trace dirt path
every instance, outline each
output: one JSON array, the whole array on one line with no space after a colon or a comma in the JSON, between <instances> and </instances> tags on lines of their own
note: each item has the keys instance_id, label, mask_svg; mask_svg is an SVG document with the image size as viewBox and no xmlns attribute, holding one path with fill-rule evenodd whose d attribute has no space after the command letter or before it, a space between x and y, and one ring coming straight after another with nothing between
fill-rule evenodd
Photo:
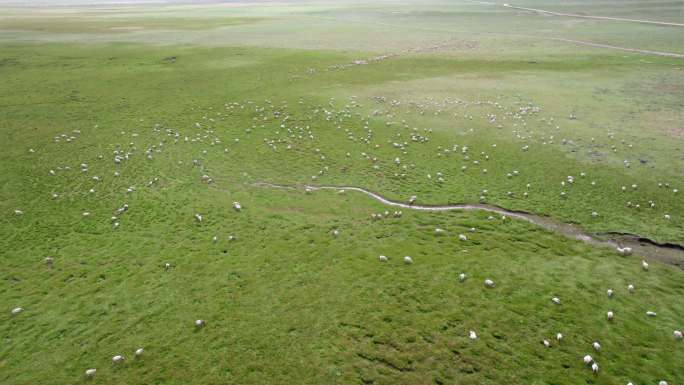
<instances>
[{"instance_id":1,"label":"dirt path","mask_svg":"<svg viewBox=\"0 0 684 385\"><path fill-rule=\"evenodd\" d=\"M377 201L389 206L405 209L436 212L447 211L472 211L479 210L526 221L563 236L597 246L614 249L627 246L632 248L636 254L670 264L684 269L684 246L673 244L661 244L643 237L636 236L631 234L605 233L601 239L595 235L588 233L578 226L557 221L552 218L519 211L512 211L496 206L484 204L427 205L405 203L391 200L376 193L363 188L351 186L314 186L308 185L300 187L259 182L252 185L258 187L298 190L304 189L317 190L342 190L359 192L368 196Z\"/></svg>"},{"instance_id":2,"label":"dirt path","mask_svg":"<svg viewBox=\"0 0 684 385\"><path fill-rule=\"evenodd\" d=\"M586 15L558 12L539 9L522 7L515 6L508 4L504 4L501 6L508 8L533 12L541 13L555 16L580 18L602 20L618 21L625 22L630 22L665 26L684 27L684 24L680 23L648 20L604 16ZM499 4L482 2L477 2L482 4L497 5L501 5Z\"/></svg>"},{"instance_id":3,"label":"dirt path","mask_svg":"<svg viewBox=\"0 0 684 385\"><path fill-rule=\"evenodd\" d=\"M668 57L679 58L684 58L684 54L673 53L669 52L656 51L631 48L609 45L605 44L582 41L575 40L571 39L559 38L547 37L546 40L551 40L564 42L594 47L599 48L605 48L630 52Z\"/></svg>"},{"instance_id":4,"label":"dirt path","mask_svg":"<svg viewBox=\"0 0 684 385\"><path fill-rule=\"evenodd\" d=\"M309 16L309 18L319 19L336 22L363 24L368 25L370 24L395 28L400 29L409 29L433 32L438 32L454 34L455 33L469 33L475 35L487 35L509 37L517 37L526 39L554 41L605 49L610 49L641 54L677 58L684 58L684 54L670 52L658 51L618 46L564 38L536 35L519 34L513 33L487 32L478 32L455 30L450 30L441 28L421 27L403 25L381 22L371 22L355 20L342 20L329 17ZM494 3L475 1L470 2L487 5L498 5Z\"/></svg>"}]
</instances>

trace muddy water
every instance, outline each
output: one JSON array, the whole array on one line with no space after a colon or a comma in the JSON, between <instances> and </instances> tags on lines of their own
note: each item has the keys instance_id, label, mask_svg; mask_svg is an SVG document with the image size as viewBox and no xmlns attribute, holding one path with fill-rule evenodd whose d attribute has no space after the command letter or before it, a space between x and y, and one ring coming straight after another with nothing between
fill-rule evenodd
<instances>
[{"instance_id":1,"label":"muddy water","mask_svg":"<svg viewBox=\"0 0 684 385\"><path fill-rule=\"evenodd\" d=\"M650 259L654 259L677 266L684 269L684 247L676 244L659 244L646 238L628 234L607 233L603 234L591 234L586 232L578 226L557 221L549 217L518 211L513 211L492 205L482 204L429 205L412 204L390 200L376 193L362 188L350 186L304 186L303 188L314 190L343 190L360 192L386 205L399 208L424 211L479 210L524 220L566 237L582 241L600 247L608 247L614 249L618 247L631 247L634 253ZM275 188L298 189L293 186L278 185L266 183L255 183L256 186Z\"/></svg>"}]
</instances>

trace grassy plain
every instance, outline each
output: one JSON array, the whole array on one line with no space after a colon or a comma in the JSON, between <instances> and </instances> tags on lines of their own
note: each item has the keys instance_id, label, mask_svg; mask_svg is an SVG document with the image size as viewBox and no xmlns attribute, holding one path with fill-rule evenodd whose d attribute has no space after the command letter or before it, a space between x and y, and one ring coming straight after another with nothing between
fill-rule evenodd
<instances>
[{"instance_id":1,"label":"grassy plain","mask_svg":"<svg viewBox=\"0 0 684 385\"><path fill-rule=\"evenodd\" d=\"M560 37L682 53L681 29L584 20L554 18L471 3L380 3L371 7L355 3L320 3L35 9L9 7L0 22L0 166L0 261L2 265L0 383L202 384L453 384L625 384L678 383L684 381L684 345L672 337L684 318L682 270L652 260L649 272L642 271L639 256L623 257L515 220L488 219L489 213L404 213L402 217L372 221L369 216L389 209L361 195L254 187L256 182L362 186L400 201L417 194L419 203L475 203L486 188L486 201L506 208L528 211L579 224L591 232L625 232L664 242L684 244L683 59L651 56L557 42L543 37ZM652 16L674 21L676 13L644 3ZM602 369L596 376L581 362L584 354L593 354ZM338 66L386 53L397 55L365 65ZM589 14L606 13L605 4L575 3ZM126 202L130 207L112 226L111 215ZM115 353L127 356L124 365L111 365ZM82 375L87 368L99 369L93 380ZM549 1L519 4L547 9ZM193 328L196 318L208 321L202 330ZM484 278L494 279L496 288L484 289ZM115 151L130 158L115 165ZM132 356L139 346L147 351L141 359ZM404 254L414 257L412 266L401 263ZM604 348L596 353L590 344L597 339ZM45 267L44 257L53 256L54 268ZM478 332L478 341L468 340L469 329ZM604 318L610 309L617 315L613 323ZM232 210L232 201L242 202L243 211ZM638 6L614 13L630 16ZM212 185L200 181L202 174L214 178ZM447 236L435 236L435 228L447 229ZM10 310L20 305L25 311L11 316Z\"/></svg>"}]
</instances>

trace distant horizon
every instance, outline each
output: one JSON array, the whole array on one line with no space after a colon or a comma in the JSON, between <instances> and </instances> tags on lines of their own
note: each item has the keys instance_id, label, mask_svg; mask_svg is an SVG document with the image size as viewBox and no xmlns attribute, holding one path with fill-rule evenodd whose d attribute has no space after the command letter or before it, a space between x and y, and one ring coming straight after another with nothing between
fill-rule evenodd
<instances>
[{"instance_id":1,"label":"distant horizon","mask_svg":"<svg viewBox=\"0 0 684 385\"><path fill-rule=\"evenodd\" d=\"M85 6L130 5L161 4L208 4L225 3L238 2L238 0L0 0L0 6L16 6L29 7L52 6Z\"/></svg>"}]
</instances>

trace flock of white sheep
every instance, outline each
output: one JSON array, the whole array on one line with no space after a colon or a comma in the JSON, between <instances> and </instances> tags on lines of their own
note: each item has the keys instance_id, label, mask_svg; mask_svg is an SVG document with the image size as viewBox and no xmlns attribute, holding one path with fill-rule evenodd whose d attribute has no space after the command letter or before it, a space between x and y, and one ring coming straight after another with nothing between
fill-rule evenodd
<instances>
[{"instance_id":1,"label":"flock of white sheep","mask_svg":"<svg viewBox=\"0 0 684 385\"><path fill-rule=\"evenodd\" d=\"M226 103L224 112L218 112L212 118L206 114L194 126L201 131L194 135L184 136L179 132L155 126L153 132L171 137L174 143L207 143L215 147L223 142L215 132L214 123L235 111L251 109L255 114L253 127L244 130L248 135L254 130L262 128L270 121L281 121L273 133L276 138L265 138L264 143L275 152L282 148L288 151L298 151L299 147L306 148L304 142L313 143L317 137L311 125L289 123L290 115L285 112L287 105L276 106L268 100L261 107L252 103ZM397 113L381 112L387 120L387 126L396 127L395 140L389 140L390 147L397 150L398 154L386 162L395 166L391 172L394 177L404 178L417 167L415 163L402 161L411 146L429 143L432 130L412 127L404 120L397 120ZM487 118L491 124L501 127L501 119L512 121L516 138L527 143L521 148L524 153L530 152L532 144L531 135L522 129L527 126L526 118L539 112L541 108L531 105L521 105L516 111L504 111L501 115L489 114ZM362 120L362 136L347 127L342 131L346 140L371 148L360 153L360 158L370 162L373 172L386 169L379 155L373 155L369 152L379 148L380 144L371 145L375 138L370 117ZM468 145L438 146L438 158L456 154L460 155L465 164L460 167L460 172L467 172L468 166L479 167L483 174L488 174L488 168L482 167L494 157L490 152L482 151L478 154ZM323 117L326 121L337 124L336 128L342 132L340 123L359 116L353 109L361 106L355 98L350 98L349 103L336 112L333 107L333 100L326 106L316 107L310 114L315 117ZM124 146L117 145L113 153L114 177L122 176L120 166L135 158L139 148L133 141ZM433 100L423 104L413 104L423 115L430 104L440 106L435 115L441 114L446 105L470 105L466 102L448 99L440 103ZM153 161L155 156L167 147L167 139L147 146L144 151L146 161ZM561 183L560 198L567 199L571 186L581 182L569 174ZM129 210L129 205L124 203L116 209L110 219L114 228L119 228L121 216ZM54 137L54 143L72 143L82 134L78 129L70 135L65 134ZM447 173L443 171L428 172L426 178L442 185L447 182ZM370 215L374 221L390 217L402 218L402 211L384 212ZM95 175L87 179L94 185L87 189L88 194L98 194L97 184L105 178ZM595 373L599 371L598 361L588 354L582 360ZM55 166L48 171L48 176L55 177L70 170L70 166ZM317 147L313 152L313 160L320 162L329 162L330 158ZM329 173L331 167L325 164L311 179L315 181ZM518 170L510 170L504 177L514 180L524 174ZM617 253L624 256L632 255L631 247L617 247ZM81 175L88 175L90 166L82 162L79 167ZM123 363L125 358L122 354L111 357L114 365ZM209 184L214 183L214 178L202 173L200 181ZM551 135L543 138L541 145L554 144L555 138ZM496 285L491 278L483 280L485 288L493 289ZM476 102L475 105L486 104L499 109L504 108L497 102ZM490 191L483 189L478 196L481 202L485 202ZM200 160L194 159L191 164L200 168L200 172L207 172ZM625 193L639 189L635 183L629 188L623 185L620 190ZM660 183L658 187L671 188L672 194L677 194L679 189L670 187L670 183ZM231 207L236 211L243 211L243 205L235 200ZM436 228L433 232L440 237L449 235L444 229ZM615 313L610 309L605 315L610 323L615 320ZM402 259L406 265L414 264L414 259L406 254ZM19 316L24 310L21 306L11 310L12 316ZM194 327L201 328L206 327L206 320L197 319ZM475 330L468 330L468 338L474 341L478 339ZM523 198L529 197L531 184L526 182ZM137 192L135 185L125 188L126 195ZM86 376L93 377L98 369L91 368L85 371ZM51 267L55 264L53 257L46 257L44 263ZM674 330L673 337L681 341L683 333L679 330ZM458 275L459 282L465 283L468 277L465 272ZM203 214L197 213L193 216L200 224L205 218ZM379 262L390 263L389 256L379 255ZM134 351L134 357L139 358L143 355L143 347ZM591 345L596 352L600 351L601 346L597 340ZM551 300L554 305L561 306L561 299L554 296ZM59 199L64 193L52 192L51 199ZM458 234L459 241L468 242L468 235ZM556 343L561 343L563 336L560 332L555 335ZM333 237L340 236L340 230L336 228L330 232ZM552 347L550 339L542 339L543 346ZM640 204L629 201L627 207L640 208ZM642 261L643 271L649 271L649 263ZM18 208L13 212L19 216L24 215L24 210ZM634 293L635 287L631 283L627 288L628 293ZM147 182L148 187L159 181L156 177ZM408 204L415 204L416 195L409 197ZM612 288L605 291L610 298L615 294ZM474 116L463 113L463 119L472 120ZM81 213L84 218L92 217L88 210ZM656 208L656 203L649 200L648 208ZM593 218L600 217L597 210L590 213ZM307 186L305 193L310 194L315 190ZM648 311L646 316L655 317L656 312ZM241 139L236 137L231 141L237 145ZM391 105L396 107L402 104L393 100ZM580 179L587 177L587 173L580 172ZM667 213L664 218L671 221L672 215ZM164 269L169 270L172 266L166 262ZM598 181L592 180L589 185L596 186ZM508 190L507 196L512 197L515 193ZM553 126L553 119L546 121L541 120ZM561 144L568 144L569 140L563 139ZM231 152L226 146L222 152ZM496 144L492 144L492 151L496 150ZM206 155L208 150L202 150L202 155ZM664 380L659 385L668 385ZM30 153L36 153L35 149L30 149ZM383 103L387 100L375 99ZM352 157L348 151L345 156ZM98 161L104 157L99 154Z\"/></svg>"}]
</instances>

